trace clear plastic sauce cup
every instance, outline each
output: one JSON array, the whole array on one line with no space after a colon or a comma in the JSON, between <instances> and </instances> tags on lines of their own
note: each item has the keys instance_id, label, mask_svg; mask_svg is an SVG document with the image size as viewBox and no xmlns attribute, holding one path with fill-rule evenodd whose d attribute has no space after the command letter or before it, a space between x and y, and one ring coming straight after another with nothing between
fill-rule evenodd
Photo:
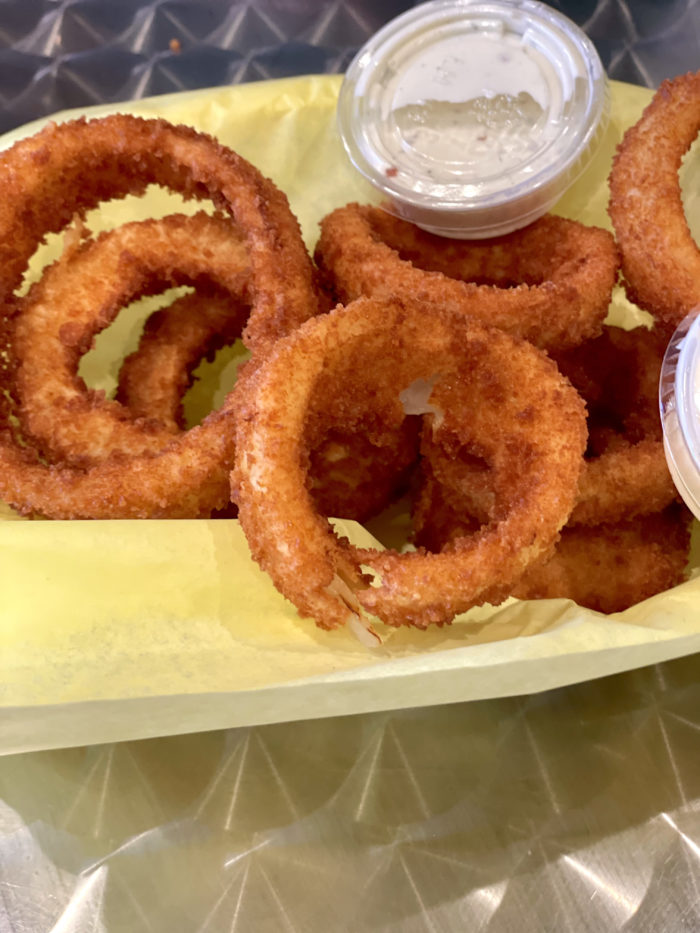
<instances>
[{"instance_id":1,"label":"clear plastic sauce cup","mask_svg":"<svg viewBox=\"0 0 700 933\"><path fill-rule=\"evenodd\" d=\"M678 326L667 348L662 365L659 394L660 408L666 458L671 475L678 490L686 504L696 517L700 519L700 309L695 309Z\"/></svg>"},{"instance_id":2,"label":"clear plastic sauce cup","mask_svg":"<svg viewBox=\"0 0 700 933\"><path fill-rule=\"evenodd\" d=\"M535 0L434 0L411 9L386 25L362 48L349 67L341 91L338 109L339 130L349 157L358 170L388 199L388 210L432 232L454 238L482 238L506 233L528 224L549 210L586 166L605 131L609 116L609 96L606 76L596 50L586 35L567 17Z\"/></svg>"}]
</instances>

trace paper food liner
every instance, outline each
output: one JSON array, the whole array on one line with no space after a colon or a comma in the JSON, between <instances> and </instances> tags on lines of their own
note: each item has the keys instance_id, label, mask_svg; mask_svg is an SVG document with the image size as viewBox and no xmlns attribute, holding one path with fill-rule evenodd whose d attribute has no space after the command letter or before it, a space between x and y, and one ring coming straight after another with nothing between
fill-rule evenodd
<instances>
[{"instance_id":1,"label":"paper food liner","mask_svg":"<svg viewBox=\"0 0 700 933\"><path fill-rule=\"evenodd\" d=\"M120 740L171 733L536 692L680 656L700 649L700 587L695 570L687 583L611 617L585 610L564 599L481 607L459 617L452 626L428 631L379 629L384 644L373 650L362 646L349 631L323 632L296 612L251 559L239 524L234 520L67 522L13 520L14 514L5 509L0 527L2 614L0 625L0 752ZM339 205L376 198L346 160L336 131L335 112L339 77L313 76L167 96L118 106L93 108L89 114L123 111L188 124L213 135L254 163L286 192L310 249L314 246L320 217ZM607 227L607 178L614 149L625 127L637 119L651 92L613 83L611 124L596 158L558 206L558 213ZM120 359L136 345L141 322L155 302L149 299L126 311L99 339L80 371L90 383L112 391ZM151 188L144 198L107 203L87 220L94 231L128 220L202 208ZM235 364L235 355L222 373L206 375L188 402L193 417L221 398ZM639 313L619 291L611 309L612 320L632 323ZM354 543L372 543L368 530L345 521L339 527ZM52 237L36 258L34 272L60 248L60 238ZM40 127L36 124L5 136L2 147Z\"/></svg>"}]
</instances>

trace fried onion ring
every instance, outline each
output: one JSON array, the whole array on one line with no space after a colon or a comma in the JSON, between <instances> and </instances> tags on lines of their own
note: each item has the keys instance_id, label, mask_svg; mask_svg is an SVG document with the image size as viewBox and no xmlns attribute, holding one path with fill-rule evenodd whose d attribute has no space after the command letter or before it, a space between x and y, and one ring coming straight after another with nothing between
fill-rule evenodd
<instances>
[{"instance_id":1,"label":"fried onion ring","mask_svg":"<svg viewBox=\"0 0 700 933\"><path fill-rule=\"evenodd\" d=\"M6 314L33 253L47 233L63 230L76 215L82 216L102 201L142 193L152 182L191 198L211 198L216 208L233 217L245 240L250 261L252 305L243 340L250 349L262 347L308 318L319 306L312 265L285 195L246 160L205 134L184 126L175 126L162 119L144 119L125 114L116 114L93 120L80 119L60 124L50 123L36 135L23 139L0 155L0 303Z\"/></svg>"},{"instance_id":2,"label":"fried onion ring","mask_svg":"<svg viewBox=\"0 0 700 933\"><path fill-rule=\"evenodd\" d=\"M229 329L236 328L238 337L246 323L250 301L245 299L250 274L245 248L229 218L199 213L191 217L179 215L127 224L85 242L48 268L20 304L11 352L16 356L15 388L18 405L17 413L24 432L48 458L86 467L111 455L133 456L162 449L172 438L172 429L147 416L135 419L125 407L104 397L103 393L88 390L78 373L80 358L92 345L95 335L111 323L121 308L132 300L175 285L187 284L212 286L229 294Z\"/></svg>"},{"instance_id":3,"label":"fried onion ring","mask_svg":"<svg viewBox=\"0 0 700 933\"><path fill-rule=\"evenodd\" d=\"M185 429L182 399L192 382L193 371L203 359L210 359L217 350L233 343L239 337L242 328L241 321L248 314L245 305L236 309L234 296L208 290L195 292L182 296L166 308L153 312L146 321L138 348L125 358L120 369L116 398L134 417L156 421L173 433Z\"/></svg>"},{"instance_id":4,"label":"fried onion ring","mask_svg":"<svg viewBox=\"0 0 700 933\"><path fill-rule=\"evenodd\" d=\"M569 598L581 606L605 613L619 612L683 581L689 552L691 516L685 508L675 503L660 512L651 512L618 522L587 525L568 525L562 529L560 539L552 553L529 567L510 594L520 599ZM469 502L458 502L447 487L436 481L429 468L422 481L413 516L416 544L436 553L465 534L474 534L483 522L468 511Z\"/></svg>"},{"instance_id":5,"label":"fried onion ring","mask_svg":"<svg viewBox=\"0 0 700 933\"><path fill-rule=\"evenodd\" d=\"M262 353L276 338L319 311L314 271L286 197L251 165L204 134L160 120L144 120L123 114L97 120L50 124L35 136L21 141L0 156L0 174L3 196L0 200L0 294L3 336L7 334L9 318L17 312L18 300L14 294L36 246L47 232L56 232L103 200L141 192L151 183L161 184L190 198L211 198L216 206L234 219L244 238L250 270L250 314L242 337L252 351ZM127 458L116 454L86 470L42 462L37 452L18 437L8 396L3 393L0 448L0 495L22 512L61 518L201 517L228 503L228 471L233 455L232 407L229 401L197 427L175 438L164 449ZM13 355L4 354L5 377Z\"/></svg>"},{"instance_id":6,"label":"fried onion ring","mask_svg":"<svg viewBox=\"0 0 700 933\"><path fill-rule=\"evenodd\" d=\"M700 71L663 82L637 123L626 132L616 154L610 176L610 193L609 212L622 256L622 268L628 294L633 301L667 324L675 326L700 302L700 251L690 232L683 208L678 174L683 157L700 131Z\"/></svg>"},{"instance_id":7,"label":"fried onion ring","mask_svg":"<svg viewBox=\"0 0 700 933\"><path fill-rule=\"evenodd\" d=\"M489 240L473 241L452 240L431 234L376 207L351 204L332 212L321 221L321 234L314 256L339 301L346 302L361 296L405 296L455 309L544 348L573 346L600 333L606 315L619 264L613 237L606 231L549 214L517 232Z\"/></svg>"},{"instance_id":8,"label":"fried onion ring","mask_svg":"<svg viewBox=\"0 0 700 933\"><path fill-rule=\"evenodd\" d=\"M658 405L658 389L660 369L666 342L664 331L642 327L628 331L608 325L601 336L565 353L554 355L559 367L586 401L588 408L589 442L584 470L581 476L578 501L570 519L571 524L594 525L603 522L614 522L663 509L678 497L666 463Z\"/></svg>"},{"instance_id":9,"label":"fried onion ring","mask_svg":"<svg viewBox=\"0 0 700 933\"><path fill-rule=\"evenodd\" d=\"M690 514L680 506L671 506L661 512L648 514L615 524L603 524L592 527L578 526L565 528L553 557L528 569L511 594L521 599L571 598L578 605L607 614L621 611L684 581L690 542Z\"/></svg>"},{"instance_id":10,"label":"fried onion ring","mask_svg":"<svg viewBox=\"0 0 700 933\"><path fill-rule=\"evenodd\" d=\"M253 556L302 615L311 616L324 628L359 624L363 607L391 625L448 624L456 614L482 602L502 599L529 565L549 550L574 503L586 436L584 405L552 361L531 345L492 328L486 328L449 309L364 298L309 321L274 345L253 376L237 387L236 458L231 490ZM327 521L316 511L305 484L309 457L303 441L307 426L333 393L344 395L351 413L364 410L374 422L400 426L406 417L399 394L418 380L432 381L431 403L441 415L432 419L434 431L485 446L504 496L497 519L475 535L464 537L440 554L381 552L356 549L335 537ZM376 585L368 585L363 564L379 575Z\"/></svg>"}]
</instances>

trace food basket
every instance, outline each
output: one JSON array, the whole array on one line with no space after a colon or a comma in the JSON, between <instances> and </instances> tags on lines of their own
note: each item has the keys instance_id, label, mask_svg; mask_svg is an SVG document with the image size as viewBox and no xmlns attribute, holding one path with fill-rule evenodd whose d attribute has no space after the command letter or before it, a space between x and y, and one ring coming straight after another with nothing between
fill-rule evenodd
<instances>
[{"instance_id":1,"label":"food basket","mask_svg":"<svg viewBox=\"0 0 700 933\"><path fill-rule=\"evenodd\" d=\"M0 629L0 896L0 929L32 931L349 930L625 930L692 929L700 923L695 883L700 835L697 756L700 626L696 546L689 581L614 617L601 616L562 600L477 609L446 630L382 632L383 646L369 651L346 632L325 633L298 617L252 561L237 522L28 522L6 512L1 523L3 608ZM334 126L340 72L368 35L405 6L393 3L124 3L9 3L0 4L0 84L6 145L49 115L120 110L189 122L218 136L254 162L286 191L311 247L322 214L347 200L373 198L344 158ZM560 4L595 41L612 80L612 119L599 153L556 210L589 223L608 225L606 179L612 154L625 126L637 118L661 78L696 67L697 14L687 1L630 11L622 3ZM98 345L91 362L113 382L116 361L138 332L138 317ZM168 212L172 201L150 192L147 202L106 206L100 224ZM611 313L619 321L635 321L636 312L618 292ZM340 525L353 540L366 541L373 530Z\"/></svg>"}]
</instances>

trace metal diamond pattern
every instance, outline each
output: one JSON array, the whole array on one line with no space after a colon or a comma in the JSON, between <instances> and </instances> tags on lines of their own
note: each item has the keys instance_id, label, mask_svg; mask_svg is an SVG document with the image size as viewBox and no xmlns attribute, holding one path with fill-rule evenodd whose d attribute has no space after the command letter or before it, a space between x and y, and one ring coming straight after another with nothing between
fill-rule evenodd
<instances>
[{"instance_id":1,"label":"metal diamond pattern","mask_svg":"<svg viewBox=\"0 0 700 933\"><path fill-rule=\"evenodd\" d=\"M364 41L385 22L412 5L398 0L188 0L0 0L0 132L62 109L224 84L316 72L341 72ZM665 77L696 68L700 38L700 7L697 0L558 0L552 3L585 29L596 44L611 78L654 87Z\"/></svg>"},{"instance_id":2,"label":"metal diamond pattern","mask_svg":"<svg viewBox=\"0 0 700 933\"><path fill-rule=\"evenodd\" d=\"M694 930L700 925L700 776L697 751L700 728L700 658L687 658L653 668L530 697L261 727L88 748L34 753L1 759L0 772L0 929L30 931L308 931L321 930L452 931L624 931L630 933Z\"/></svg>"},{"instance_id":3,"label":"metal diamond pattern","mask_svg":"<svg viewBox=\"0 0 700 933\"><path fill-rule=\"evenodd\" d=\"M619 931L643 933L700 929L700 658L693 658L531 697L289 724L10 757L0 760L0 931L42 932L167 931L418 931ZM221 84L313 72L341 72L368 35L410 5L396 0L243 0L0 0L0 132L57 110ZM699 67L700 5L696 0L564 0L552 2L589 32L611 77L653 87L666 77Z\"/></svg>"}]
</instances>

